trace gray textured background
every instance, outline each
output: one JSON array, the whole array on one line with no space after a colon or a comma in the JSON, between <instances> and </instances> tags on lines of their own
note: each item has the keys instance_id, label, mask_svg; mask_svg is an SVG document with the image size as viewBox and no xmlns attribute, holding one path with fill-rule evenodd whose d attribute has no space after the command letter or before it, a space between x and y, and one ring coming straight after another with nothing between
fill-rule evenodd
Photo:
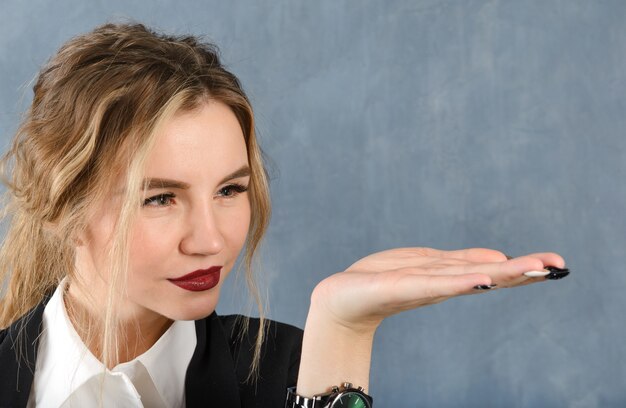
<instances>
[{"instance_id":1,"label":"gray textured background","mask_svg":"<svg viewBox=\"0 0 626 408\"><path fill-rule=\"evenodd\" d=\"M390 318L380 327L375 346L370 389L380 407L452 406L537 407L626 406L626 324L625 226L626 122L626 2L573 0L535 1L214 1L158 1L0 0L0 133L5 147L31 97L29 83L39 67L66 39L106 21L132 18L171 32L204 34L221 46L226 63L241 79L255 106L262 143L272 160L274 216L263 255L263 274L269 290L270 317L303 326L310 293L317 281L371 252L396 246L430 246L448 249L472 246L493 247L514 255L543 250L561 252L574 274L562 281L459 299ZM241 310L242 299L227 289L221 312Z\"/></svg>"}]
</instances>

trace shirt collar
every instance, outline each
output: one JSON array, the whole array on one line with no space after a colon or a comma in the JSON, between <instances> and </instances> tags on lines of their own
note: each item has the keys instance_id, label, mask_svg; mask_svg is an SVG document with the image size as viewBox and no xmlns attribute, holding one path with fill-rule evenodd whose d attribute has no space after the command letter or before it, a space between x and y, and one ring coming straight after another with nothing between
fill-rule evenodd
<instances>
[{"instance_id":1,"label":"shirt collar","mask_svg":"<svg viewBox=\"0 0 626 408\"><path fill-rule=\"evenodd\" d=\"M35 385L38 400L44 400L52 406L60 406L75 390L95 376L100 376L104 371L104 366L86 347L74 329L68 317L63 300L63 295L67 281L63 280L57 288L45 308L43 315L43 329L36 366ZM124 373L130 376L139 369L146 369L164 404L169 407L177 407L184 406L185 385L185 374L197 343L194 321L175 321L170 327L150 349L133 360L119 365L105 372L112 374Z\"/></svg>"},{"instance_id":2,"label":"shirt collar","mask_svg":"<svg viewBox=\"0 0 626 408\"><path fill-rule=\"evenodd\" d=\"M183 406L185 390L185 379L186 371L195 349L197 341L194 321L174 321L170 327L150 349L133 360L116 366L112 371L117 372L123 372L137 361L141 362L149 374L155 386L167 407L174 407Z\"/></svg>"}]
</instances>

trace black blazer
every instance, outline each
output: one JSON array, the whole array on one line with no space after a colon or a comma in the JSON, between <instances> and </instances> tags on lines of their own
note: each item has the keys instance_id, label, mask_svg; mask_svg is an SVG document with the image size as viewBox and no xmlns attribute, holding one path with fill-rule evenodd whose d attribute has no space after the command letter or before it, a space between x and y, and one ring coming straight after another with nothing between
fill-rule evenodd
<instances>
[{"instance_id":1,"label":"black blazer","mask_svg":"<svg viewBox=\"0 0 626 408\"><path fill-rule=\"evenodd\" d=\"M286 324L270 321L261 357L259 377L256 383L244 383L250 367L259 320L251 318L248 334L242 341L238 341L239 321L236 315L220 316L214 313L207 318L196 321L197 345L187 370L185 382L186 403L188 407L246 408L251 407L283 408L285 403L287 387L296 385L301 352L302 330ZM5 330L0 330L0 407L26 407L33 380L45 301L36 307Z\"/></svg>"}]
</instances>

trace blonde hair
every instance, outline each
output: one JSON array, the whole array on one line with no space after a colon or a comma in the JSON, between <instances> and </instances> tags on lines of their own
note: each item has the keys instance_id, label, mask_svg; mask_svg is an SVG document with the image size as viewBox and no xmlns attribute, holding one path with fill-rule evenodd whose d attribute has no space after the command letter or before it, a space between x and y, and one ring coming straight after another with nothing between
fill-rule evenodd
<instances>
[{"instance_id":1,"label":"blonde hair","mask_svg":"<svg viewBox=\"0 0 626 408\"><path fill-rule=\"evenodd\" d=\"M236 116L244 134L251 173L249 188L251 218L243 260L249 289L258 307L261 322L249 379L257 372L265 324L263 305L252 271L253 258L268 225L270 214L269 188L261 150L256 141L252 108L237 78L222 66L216 48L191 36L170 36L156 33L139 24L107 24L67 42L40 72L34 87L34 99L9 149L0 162L3 180L7 186L5 216L10 216L10 224L0 251L0 287L5 286L6 292L0 303L0 328L7 327L42 301L65 276L78 283L74 266L76 238L84 229L90 213L98 202L105 200L116 179L126 174L125 198L119 216L110 251L111 267L106 310L103 318L92 327L76 328L94 338L102 338L102 360L108 367L119 363L118 345L124 334L119 331L116 306L123 292L128 270L128 240L131 223L139 207L135 191L140 191L145 162L161 124L178 112L194 110L206 101L215 100L226 104Z\"/></svg>"}]
</instances>

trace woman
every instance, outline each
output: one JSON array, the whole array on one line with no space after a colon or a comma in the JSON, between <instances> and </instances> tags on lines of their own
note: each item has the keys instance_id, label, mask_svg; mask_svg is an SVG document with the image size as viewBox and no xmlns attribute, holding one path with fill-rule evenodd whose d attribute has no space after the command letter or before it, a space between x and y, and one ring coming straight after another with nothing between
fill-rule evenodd
<instances>
[{"instance_id":1,"label":"woman","mask_svg":"<svg viewBox=\"0 0 626 408\"><path fill-rule=\"evenodd\" d=\"M290 326L265 320L251 269L252 259L266 229L270 211L267 179L255 137L252 109L236 77L222 67L214 48L191 37L171 37L154 33L140 25L107 25L67 42L41 72L35 85L33 103L5 159L11 223L0 254L1 276L8 287L0 308L0 406L170 406L269 407L286 406L314 406L314 394L322 405L340 406L342 393L353 393L352 403L368 404L367 390L372 342L376 327L389 315L497 286L510 287L565 276L564 261L558 254L542 253L509 260L500 252L484 249L445 251L409 247L373 254L321 282L313 292L304 334ZM248 285L259 307L260 319L215 315L220 288L242 250Z\"/></svg>"}]
</instances>

